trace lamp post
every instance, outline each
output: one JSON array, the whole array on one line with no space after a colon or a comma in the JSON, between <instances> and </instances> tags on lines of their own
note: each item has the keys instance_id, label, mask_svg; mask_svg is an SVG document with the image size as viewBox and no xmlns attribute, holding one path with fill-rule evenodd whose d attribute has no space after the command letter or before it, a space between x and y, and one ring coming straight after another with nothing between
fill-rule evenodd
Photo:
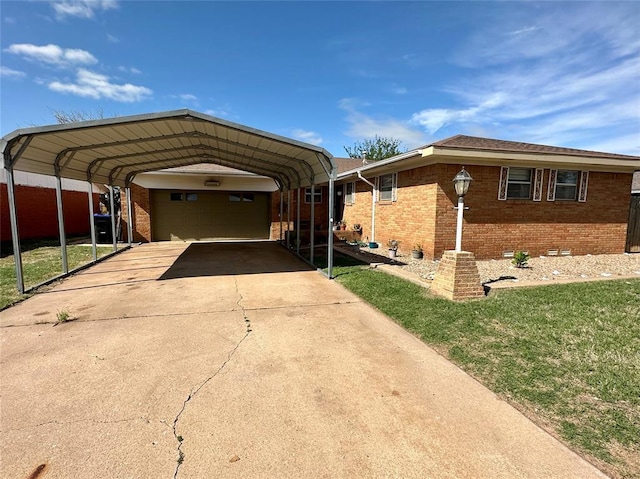
<instances>
[{"instance_id":1,"label":"lamp post","mask_svg":"<svg viewBox=\"0 0 640 479\"><path fill-rule=\"evenodd\" d=\"M464 197L467 193L471 182L473 180L470 174L464 168L454 177L453 181L455 190L458 196L456 240L455 252L461 252L463 216L464 208Z\"/></svg>"}]
</instances>

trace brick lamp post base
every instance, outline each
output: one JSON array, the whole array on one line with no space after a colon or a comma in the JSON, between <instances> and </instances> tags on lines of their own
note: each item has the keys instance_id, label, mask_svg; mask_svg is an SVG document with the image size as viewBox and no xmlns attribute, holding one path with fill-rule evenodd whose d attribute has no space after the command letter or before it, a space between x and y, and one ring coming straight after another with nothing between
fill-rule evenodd
<instances>
[{"instance_id":1,"label":"brick lamp post base","mask_svg":"<svg viewBox=\"0 0 640 479\"><path fill-rule=\"evenodd\" d=\"M455 301L481 298L485 296L484 289L480 282L480 278L473 253L467 252L445 251L442 257L430 289L434 293Z\"/></svg>"}]
</instances>

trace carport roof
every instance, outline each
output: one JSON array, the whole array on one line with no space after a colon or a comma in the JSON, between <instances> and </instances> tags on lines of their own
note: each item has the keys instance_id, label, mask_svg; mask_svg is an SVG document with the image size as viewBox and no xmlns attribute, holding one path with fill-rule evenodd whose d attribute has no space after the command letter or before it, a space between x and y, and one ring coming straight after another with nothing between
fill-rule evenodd
<instances>
[{"instance_id":1,"label":"carport roof","mask_svg":"<svg viewBox=\"0 0 640 479\"><path fill-rule=\"evenodd\" d=\"M2 151L5 168L126 187L138 173L205 163L210 163L230 167L273 178L285 189L289 189L325 183L336 173L332 155L322 148L186 109L174 111L104 119L15 130L2 138Z\"/></svg>"}]
</instances>

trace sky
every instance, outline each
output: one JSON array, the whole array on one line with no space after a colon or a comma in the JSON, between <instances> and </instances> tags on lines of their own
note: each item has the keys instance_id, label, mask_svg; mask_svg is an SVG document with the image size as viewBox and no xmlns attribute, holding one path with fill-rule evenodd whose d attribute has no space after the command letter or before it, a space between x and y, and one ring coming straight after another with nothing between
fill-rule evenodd
<instances>
[{"instance_id":1,"label":"sky","mask_svg":"<svg viewBox=\"0 0 640 479\"><path fill-rule=\"evenodd\" d=\"M189 108L213 116L321 146L337 157L347 156L343 147L376 135L400 139L406 150L459 134L635 155L640 155L640 2L522 2L288 1L71 1L0 1L0 131L3 137L15 129L56 123L54 111L109 117Z\"/></svg>"}]
</instances>

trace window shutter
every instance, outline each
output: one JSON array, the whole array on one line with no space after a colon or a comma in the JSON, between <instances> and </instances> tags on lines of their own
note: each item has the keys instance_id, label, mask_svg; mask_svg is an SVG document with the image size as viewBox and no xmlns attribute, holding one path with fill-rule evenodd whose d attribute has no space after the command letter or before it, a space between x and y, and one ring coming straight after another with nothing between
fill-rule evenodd
<instances>
[{"instance_id":1,"label":"window shutter","mask_svg":"<svg viewBox=\"0 0 640 479\"><path fill-rule=\"evenodd\" d=\"M392 177L392 201L395 202L397 201L397 178L398 174L396 173L394 173Z\"/></svg>"},{"instance_id":2,"label":"window shutter","mask_svg":"<svg viewBox=\"0 0 640 479\"><path fill-rule=\"evenodd\" d=\"M373 194L373 200L374 202L378 202L379 200L379 191L380 177L376 177L375 180L375 186Z\"/></svg>"},{"instance_id":3,"label":"window shutter","mask_svg":"<svg viewBox=\"0 0 640 479\"><path fill-rule=\"evenodd\" d=\"M555 195L557 176L557 170L555 169L551 169L549 175L549 180L547 197L547 201L555 201Z\"/></svg>"},{"instance_id":4,"label":"window shutter","mask_svg":"<svg viewBox=\"0 0 640 479\"><path fill-rule=\"evenodd\" d=\"M542 196L543 182L543 174L544 170L536 168L535 171L534 183L533 200L538 202L541 201Z\"/></svg>"},{"instance_id":5,"label":"window shutter","mask_svg":"<svg viewBox=\"0 0 640 479\"><path fill-rule=\"evenodd\" d=\"M500 178L499 185L498 200L507 200L507 187L509 168L507 167L501 167Z\"/></svg>"},{"instance_id":6,"label":"window shutter","mask_svg":"<svg viewBox=\"0 0 640 479\"><path fill-rule=\"evenodd\" d=\"M587 189L588 183L589 171L581 171L579 188L578 199L579 202L586 202L587 198Z\"/></svg>"}]
</instances>

